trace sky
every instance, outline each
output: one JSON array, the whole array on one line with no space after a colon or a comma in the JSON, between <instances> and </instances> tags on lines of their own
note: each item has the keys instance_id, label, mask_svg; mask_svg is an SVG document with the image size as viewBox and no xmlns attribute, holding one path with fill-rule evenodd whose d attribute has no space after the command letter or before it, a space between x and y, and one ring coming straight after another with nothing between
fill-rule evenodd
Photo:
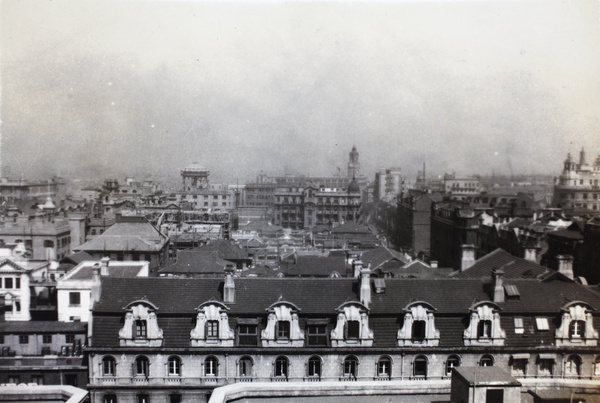
<instances>
[{"instance_id":1,"label":"sky","mask_svg":"<svg viewBox=\"0 0 600 403\"><path fill-rule=\"evenodd\" d=\"M44 178L56 175L78 178L134 177L138 179L178 178L180 169L196 161L211 171L211 182L243 183L254 179L261 171L270 175L295 174L330 175L345 168L353 144L359 149L362 174L372 179L377 168L400 167L407 177L414 177L425 161L429 174L559 174L567 152L577 154L583 146L590 162L600 151L600 1L508 1L266 2L1 0L0 7L0 123L2 176Z\"/></svg>"}]
</instances>

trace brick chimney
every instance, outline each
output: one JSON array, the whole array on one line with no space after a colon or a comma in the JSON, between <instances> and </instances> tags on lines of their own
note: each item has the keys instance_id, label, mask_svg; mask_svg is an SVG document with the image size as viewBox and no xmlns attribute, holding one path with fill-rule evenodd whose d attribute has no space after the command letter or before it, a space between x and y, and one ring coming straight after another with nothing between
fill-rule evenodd
<instances>
[{"instance_id":1,"label":"brick chimney","mask_svg":"<svg viewBox=\"0 0 600 403\"><path fill-rule=\"evenodd\" d=\"M226 304L235 304L235 286L233 277L234 269L232 265L227 265L225 269L225 278L223 298Z\"/></svg>"},{"instance_id":2,"label":"brick chimney","mask_svg":"<svg viewBox=\"0 0 600 403\"><path fill-rule=\"evenodd\" d=\"M461 245L462 251L461 266L460 270L461 272L466 270L472 266L475 262L475 246L471 244L463 244L465 245Z\"/></svg>"},{"instance_id":3,"label":"brick chimney","mask_svg":"<svg viewBox=\"0 0 600 403\"><path fill-rule=\"evenodd\" d=\"M556 257L558 264L558 271L562 274L566 276L571 279L574 279L573 264L573 257L570 255L559 255Z\"/></svg>"},{"instance_id":4,"label":"brick chimney","mask_svg":"<svg viewBox=\"0 0 600 403\"><path fill-rule=\"evenodd\" d=\"M360 302L368 308L371 302L371 291L370 276L371 272L370 267L370 263L367 268L360 270Z\"/></svg>"},{"instance_id":5,"label":"brick chimney","mask_svg":"<svg viewBox=\"0 0 600 403\"><path fill-rule=\"evenodd\" d=\"M494 268L492 271L492 281L493 301L497 303L501 303L505 301L505 295L503 282L504 272L501 268Z\"/></svg>"},{"instance_id":6,"label":"brick chimney","mask_svg":"<svg viewBox=\"0 0 600 403\"><path fill-rule=\"evenodd\" d=\"M100 276L108 276L109 274L109 264L110 258L108 257L104 257L101 260Z\"/></svg>"}]
</instances>

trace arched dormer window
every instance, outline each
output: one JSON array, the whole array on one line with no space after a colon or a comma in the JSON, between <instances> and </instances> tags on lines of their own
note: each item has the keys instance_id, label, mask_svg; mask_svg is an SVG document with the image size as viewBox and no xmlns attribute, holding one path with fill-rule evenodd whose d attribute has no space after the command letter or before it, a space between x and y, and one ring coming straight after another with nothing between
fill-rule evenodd
<instances>
[{"instance_id":1,"label":"arched dormer window","mask_svg":"<svg viewBox=\"0 0 600 403\"><path fill-rule=\"evenodd\" d=\"M404 309L405 313L403 327L398 331L397 338L399 346L438 346L440 339L440 332L435 327L434 314L435 308L431 305L422 301L417 301L407 305Z\"/></svg>"},{"instance_id":2,"label":"arched dormer window","mask_svg":"<svg viewBox=\"0 0 600 403\"><path fill-rule=\"evenodd\" d=\"M561 324L555 333L557 346L598 346L599 333L593 328L593 318L591 313L594 309L587 303L580 301L574 301L563 306Z\"/></svg>"},{"instance_id":3,"label":"arched dormer window","mask_svg":"<svg viewBox=\"0 0 600 403\"><path fill-rule=\"evenodd\" d=\"M162 346L163 338L163 331L158 326L156 311L159 309L153 304L146 300L138 300L129 304L126 308L125 320L123 328L119 330L119 334L120 346L143 346L158 347Z\"/></svg>"},{"instance_id":4,"label":"arched dormer window","mask_svg":"<svg viewBox=\"0 0 600 403\"><path fill-rule=\"evenodd\" d=\"M299 308L290 302L279 301L267 308L268 314L267 325L261 333L261 339L263 347L281 346L302 347L304 344L304 332L300 329L298 315Z\"/></svg>"},{"instance_id":5,"label":"arched dormer window","mask_svg":"<svg viewBox=\"0 0 600 403\"><path fill-rule=\"evenodd\" d=\"M471 306L470 311L469 327L463 332L463 337L465 345L485 346L486 345L503 345L506 337L505 332L500 325L500 313L501 308L493 302L489 301L481 301Z\"/></svg>"},{"instance_id":6,"label":"arched dormer window","mask_svg":"<svg viewBox=\"0 0 600 403\"><path fill-rule=\"evenodd\" d=\"M353 302L346 302L336 309L338 313L336 327L331 333L331 343L332 347L356 346L372 346L373 342L373 333L369 326L368 310L364 305L357 301Z\"/></svg>"},{"instance_id":7,"label":"arched dormer window","mask_svg":"<svg viewBox=\"0 0 600 403\"><path fill-rule=\"evenodd\" d=\"M224 304L214 300L203 303L196 308L197 314L197 319L195 328L190 332L191 346L225 346L229 347L234 345L235 333L229 326L228 314L229 308Z\"/></svg>"}]
</instances>

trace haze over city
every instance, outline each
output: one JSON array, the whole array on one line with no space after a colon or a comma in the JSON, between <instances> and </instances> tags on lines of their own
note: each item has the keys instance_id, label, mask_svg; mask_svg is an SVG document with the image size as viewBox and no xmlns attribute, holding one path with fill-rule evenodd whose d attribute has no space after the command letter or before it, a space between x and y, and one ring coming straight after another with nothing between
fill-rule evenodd
<instances>
[{"instance_id":1,"label":"haze over city","mask_svg":"<svg viewBox=\"0 0 600 403\"><path fill-rule=\"evenodd\" d=\"M400 166L407 175L415 175L425 161L429 172L557 174L566 153L585 147L590 160L596 157L600 121L600 4L594 1L486 2L282 3L234 3L126 1L122 2L28 1L2 1L1 128L3 175L46 178L54 174L70 177L99 177L130 175L143 177L178 176L180 168L196 161L208 168L214 181L251 181L261 170L273 175L287 173L328 175L343 167L353 143L361 153L362 173L369 176L380 166Z\"/></svg>"}]
</instances>

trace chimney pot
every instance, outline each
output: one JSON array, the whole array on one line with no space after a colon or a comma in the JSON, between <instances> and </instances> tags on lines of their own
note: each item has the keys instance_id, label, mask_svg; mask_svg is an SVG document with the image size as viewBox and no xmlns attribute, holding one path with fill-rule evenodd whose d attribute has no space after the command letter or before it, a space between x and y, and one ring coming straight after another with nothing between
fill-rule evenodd
<instances>
[{"instance_id":1,"label":"chimney pot","mask_svg":"<svg viewBox=\"0 0 600 403\"><path fill-rule=\"evenodd\" d=\"M500 268L495 268L492 270L492 274L493 302L501 303L505 301L505 295L503 283L504 271Z\"/></svg>"}]
</instances>

